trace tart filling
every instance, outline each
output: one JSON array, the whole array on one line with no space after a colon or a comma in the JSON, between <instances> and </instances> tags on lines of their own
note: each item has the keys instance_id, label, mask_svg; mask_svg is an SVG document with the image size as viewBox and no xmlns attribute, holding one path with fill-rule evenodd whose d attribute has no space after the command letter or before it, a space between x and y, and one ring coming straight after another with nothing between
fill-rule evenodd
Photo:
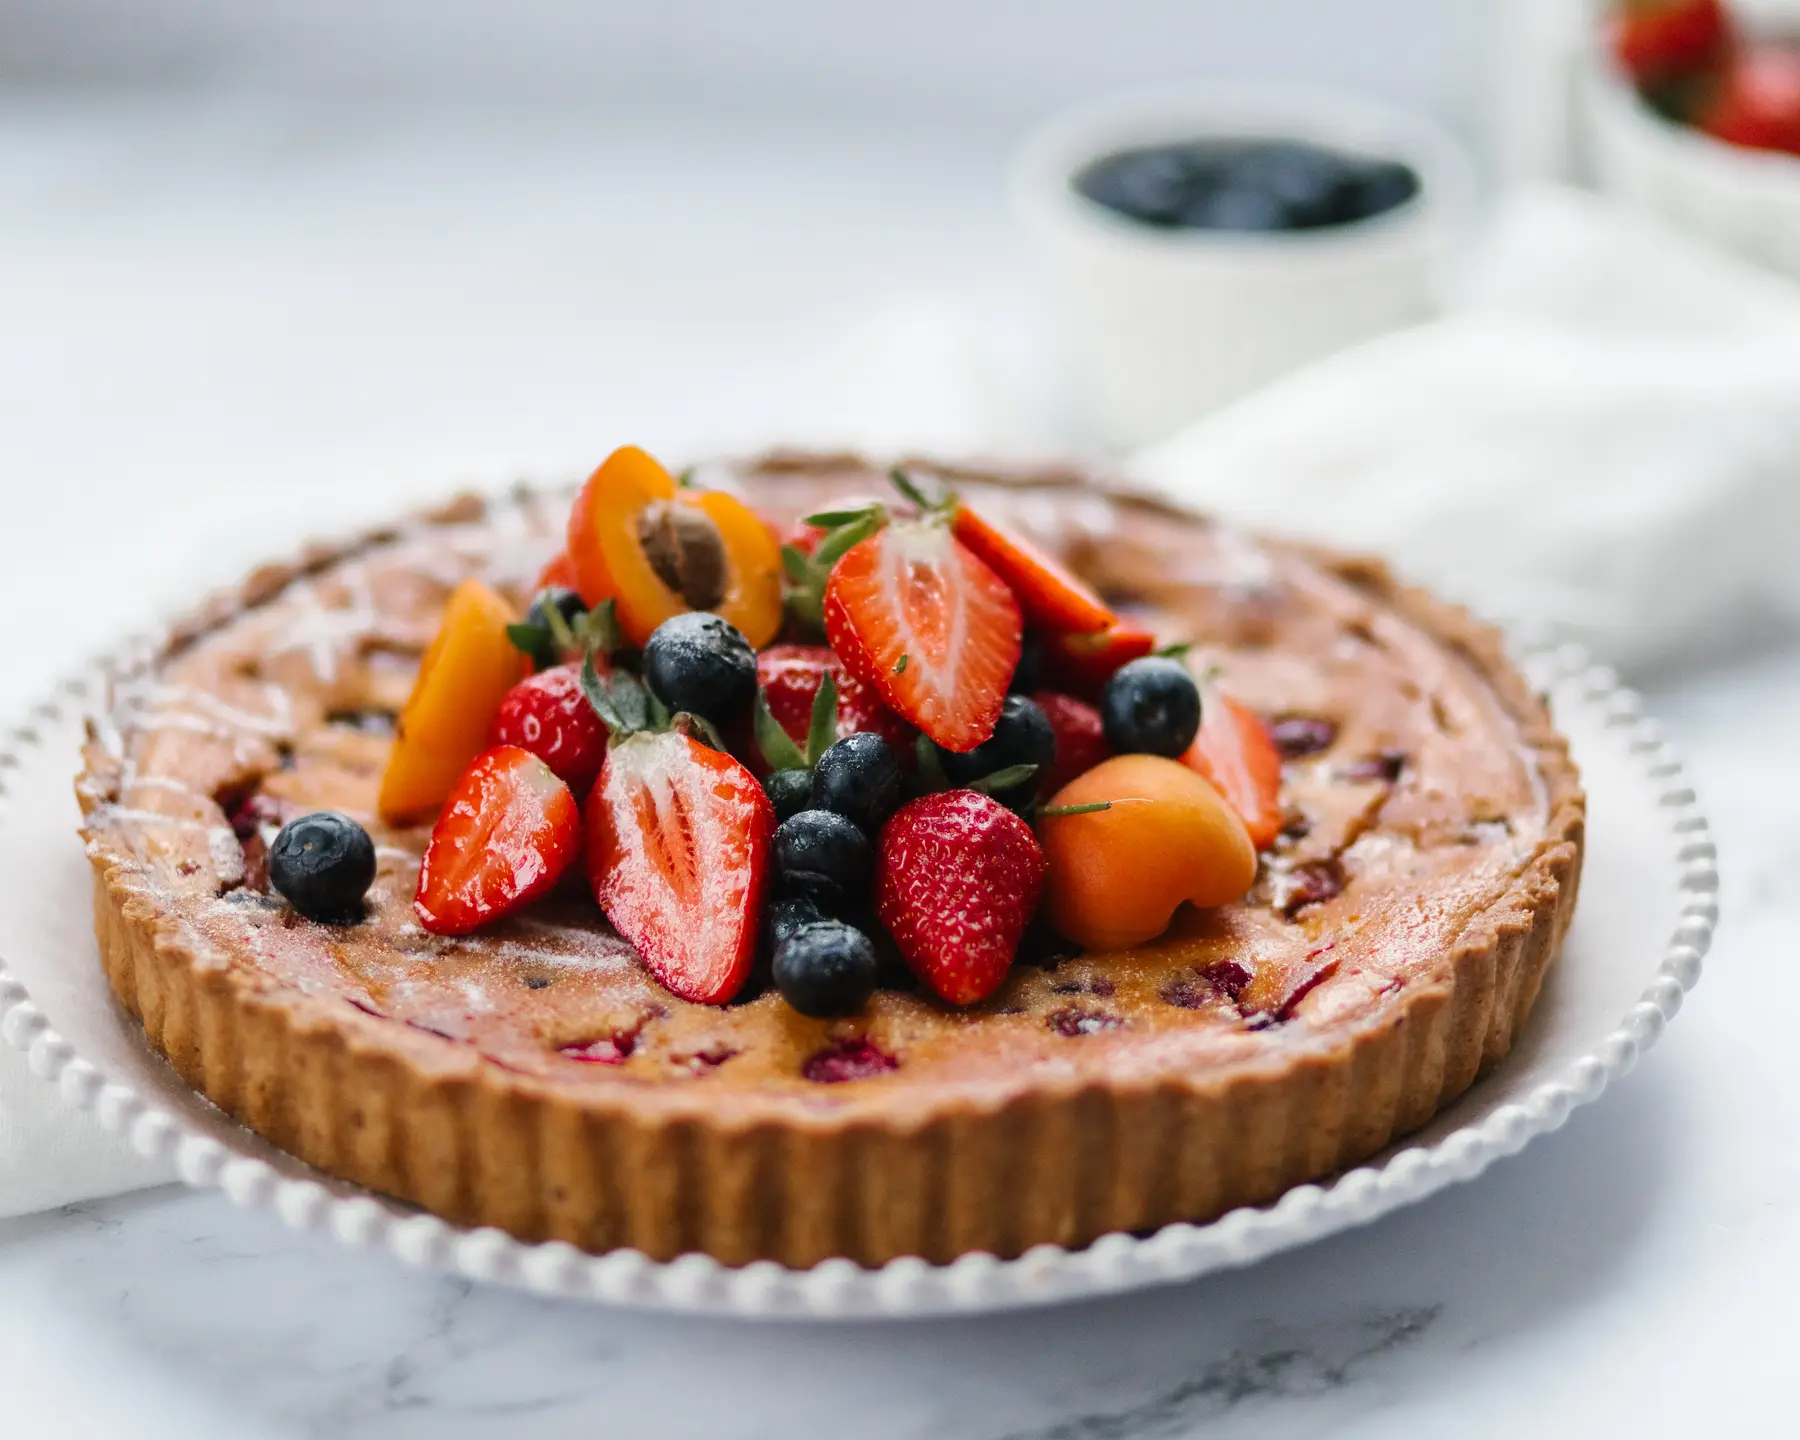
<instances>
[{"instance_id":1,"label":"tart filling","mask_svg":"<svg viewBox=\"0 0 1800 1440\"><path fill-rule=\"evenodd\" d=\"M757 967L725 1003L700 1003L663 984L598 911L580 862L532 902L463 934L432 933L413 904L435 816L382 805L397 724L453 591L474 576L523 612L566 532L566 496L459 507L292 571L265 571L183 631L146 673L124 681L89 743L80 790L108 973L184 1076L249 1125L326 1168L462 1218L577 1242L805 1263L836 1253L867 1261L1086 1240L1108 1229L1203 1217L1353 1161L1425 1119L1508 1047L1567 923L1580 861L1581 796L1563 744L1489 632L1364 563L1259 540L1059 474L1012 477L909 465L1070 568L1118 618L1112 636L1181 644L1215 711L1265 725L1279 763L1279 796L1248 891L1203 910L1185 905L1153 940L1083 949L1037 923L991 993L958 1007L888 957L866 1006L834 1019L800 1014ZM317 810L352 816L372 838L377 869L358 924L305 919L270 886L270 855L284 824ZM850 457L776 457L699 473L700 494L740 495L782 529L843 496L880 492L883 474ZM703 558L679 572L681 534L660 494L663 522L648 529L671 575L642 581L622 638L641 645L690 583L728 592L763 647L779 637L738 569ZM1023 1164L1034 1178L1011 1200L1005 1178ZM693 1185L705 1201L674 1201L671 1188Z\"/></svg>"}]
</instances>

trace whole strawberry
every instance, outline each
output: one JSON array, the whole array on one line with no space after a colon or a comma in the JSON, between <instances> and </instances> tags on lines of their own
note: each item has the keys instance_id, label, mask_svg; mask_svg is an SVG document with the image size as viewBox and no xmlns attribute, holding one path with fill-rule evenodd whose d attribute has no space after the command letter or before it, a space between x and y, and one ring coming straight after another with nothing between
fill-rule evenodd
<instances>
[{"instance_id":1,"label":"whole strawberry","mask_svg":"<svg viewBox=\"0 0 1800 1440\"><path fill-rule=\"evenodd\" d=\"M1709 103L1702 105L1694 119L1699 128L1719 140L1744 147L1800 154L1800 49L1769 44L1748 46L1734 55L1724 69Z\"/></svg>"},{"instance_id":2,"label":"whole strawberry","mask_svg":"<svg viewBox=\"0 0 1800 1440\"><path fill-rule=\"evenodd\" d=\"M1733 33L1727 6L1720 0L1619 0L1613 6L1608 25L1610 47L1617 64L1640 85L1654 85L1703 71L1716 62L1731 48Z\"/></svg>"},{"instance_id":3,"label":"whole strawberry","mask_svg":"<svg viewBox=\"0 0 1800 1440\"><path fill-rule=\"evenodd\" d=\"M578 665L561 665L541 671L519 682L505 695L495 716L488 742L490 746L514 745L539 757L581 800L586 797L600 771L606 755L607 737L605 726L582 692Z\"/></svg>"},{"instance_id":4,"label":"whole strawberry","mask_svg":"<svg viewBox=\"0 0 1800 1440\"><path fill-rule=\"evenodd\" d=\"M914 973L936 994L953 1005L970 1005L990 995L1004 980L1021 938L1037 907L1046 864L1035 834L1024 821L989 796L965 789L925 795L899 809L881 830L876 883L876 909Z\"/></svg>"},{"instance_id":5,"label":"whole strawberry","mask_svg":"<svg viewBox=\"0 0 1800 1440\"><path fill-rule=\"evenodd\" d=\"M876 690L848 674L830 647L818 645L777 644L766 648L757 657L757 678L773 717L798 745L807 741L815 699L826 673L833 675L838 695L837 739L868 730L879 734L898 748L911 749L915 730L886 707Z\"/></svg>"},{"instance_id":6,"label":"whole strawberry","mask_svg":"<svg viewBox=\"0 0 1800 1440\"><path fill-rule=\"evenodd\" d=\"M1112 752L1105 738L1101 716L1094 707L1072 696L1055 691L1039 690L1031 696L1049 721L1056 743L1055 756L1049 773L1038 787L1040 795L1049 795L1109 757Z\"/></svg>"}]
</instances>

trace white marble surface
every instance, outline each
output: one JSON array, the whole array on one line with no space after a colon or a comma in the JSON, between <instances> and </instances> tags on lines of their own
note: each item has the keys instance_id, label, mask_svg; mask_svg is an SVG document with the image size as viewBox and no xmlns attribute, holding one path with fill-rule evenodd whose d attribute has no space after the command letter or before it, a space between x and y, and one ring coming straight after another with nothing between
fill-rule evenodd
<instances>
[{"instance_id":1,"label":"white marble surface","mask_svg":"<svg viewBox=\"0 0 1800 1440\"><path fill-rule=\"evenodd\" d=\"M1724 922L1708 973L1684 1014L1638 1071L1558 1134L1415 1210L1249 1270L1154 1294L1014 1317L899 1325L745 1327L607 1312L416 1274L236 1212L219 1196L162 1190L0 1224L0 1435L21 1437L528 1436L583 1432L719 1439L807 1434L1116 1440L1163 1436L1775 1434L1790 1426L1791 1289L1800 1272L1800 1155L1790 1143L1800 1072L1784 1014L1796 897L1800 653L1670 681L1654 697L1691 756L1725 855ZM0 489L13 512L0 533L0 612L10 616L0 700L10 709L145 605L239 570L246 553L334 516L378 511L500 457L573 461L627 436L673 447L817 420L848 332L893 295L929 291L967 307L1029 368L1032 312L993 187L1005 137L932 127L825 134L780 114L723 140L680 114L574 129L521 115L427 144L415 121L350 127L238 100L179 110L0 104ZM673 239L645 247L638 214L654 214Z\"/></svg>"}]
</instances>

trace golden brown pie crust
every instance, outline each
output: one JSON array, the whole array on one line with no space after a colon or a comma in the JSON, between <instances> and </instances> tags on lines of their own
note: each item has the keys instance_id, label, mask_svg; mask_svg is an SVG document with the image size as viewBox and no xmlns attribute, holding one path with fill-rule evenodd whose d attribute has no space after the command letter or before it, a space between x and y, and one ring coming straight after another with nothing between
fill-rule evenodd
<instances>
[{"instance_id":1,"label":"golden brown pie crust","mask_svg":"<svg viewBox=\"0 0 1800 1440\"><path fill-rule=\"evenodd\" d=\"M1429 638L1508 724L1532 786L1534 818L1503 872L1475 871L1448 943L1432 943L1386 984L1321 991L1266 1030L1218 1028L1218 1051L1184 1050L1173 1031L1076 1032L1082 1063L1047 1058L1014 1035L1029 997L1074 988L1032 972L962 1026L989 1026L1002 1043L935 1081L880 1076L827 1087L758 1079L653 1084L625 1070L591 1084L394 1019L377 1006L266 968L172 903L122 788L147 743L123 710L94 725L78 790L96 882L95 923L102 961L114 989L184 1080L242 1123L315 1166L464 1223L495 1225L527 1240L558 1238L596 1252L627 1245L659 1258L700 1250L731 1264L767 1257L795 1267L842 1255L871 1266L905 1254L941 1262L973 1250L1013 1256L1040 1242L1079 1246L1107 1233L1212 1217L1354 1164L1425 1122L1510 1050L1573 913L1582 853L1584 799L1564 742L1489 626L1389 576L1379 564L1292 546L1257 546L1284 566L1367 602L1371 615ZM153 674L308 578L397 542L391 529L260 572L177 627ZM1200 536L1205 522L1062 470L1015 476L950 470L959 483L1066 509L1102 507ZM862 469L845 457L782 458L749 468L751 488L799 483L808 495ZM1070 559L1104 581L1144 564L1126 548L1107 557L1104 525L1057 536ZM736 1011L676 1015L670 1028L773 1024L775 996ZM914 997L881 997L883 1035L947 1022ZM483 523L481 502L463 501L412 526L412 543ZM1188 926L1208 955L1231 940L1229 917ZM1442 793L1425 784L1414 835L1441 825ZM1376 954L1384 930L1405 950L1402 922L1384 910L1359 953ZM1115 962L1127 1022L1136 960ZM1162 977L1170 956L1152 950L1144 973ZM1075 965L1076 976L1113 973L1099 962Z\"/></svg>"}]
</instances>

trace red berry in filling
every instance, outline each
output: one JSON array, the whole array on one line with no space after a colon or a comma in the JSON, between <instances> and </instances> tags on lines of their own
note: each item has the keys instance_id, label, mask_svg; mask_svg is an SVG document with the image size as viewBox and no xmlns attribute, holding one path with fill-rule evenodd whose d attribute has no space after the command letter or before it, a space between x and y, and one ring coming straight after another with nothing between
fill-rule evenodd
<instances>
[{"instance_id":1,"label":"red berry in filling","mask_svg":"<svg viewBox=\"0 0 1800 1440\"><path fill-rule=\"evenodd\" d=\"M1273 721L1270 728L1275 744L1283 760L1294 760L1329 749L1335 741L1338 728L1334 721L1319 717L1299 715L1281 716Z\"/></svg>"},{"instance_id":2,"label":"red berry in filling","mask_svg":"<svg viewBox=\"0 0 1800 1440\"><path fill-rule=\"evenodd\" d=\"M804 1078L815 1083L840 1083L869 1078L897 1069L900 1061L866 1038L855 1038L842 1041L814 1053L803 1063L802 1072Z\"/></svg>"}]
</instances>

